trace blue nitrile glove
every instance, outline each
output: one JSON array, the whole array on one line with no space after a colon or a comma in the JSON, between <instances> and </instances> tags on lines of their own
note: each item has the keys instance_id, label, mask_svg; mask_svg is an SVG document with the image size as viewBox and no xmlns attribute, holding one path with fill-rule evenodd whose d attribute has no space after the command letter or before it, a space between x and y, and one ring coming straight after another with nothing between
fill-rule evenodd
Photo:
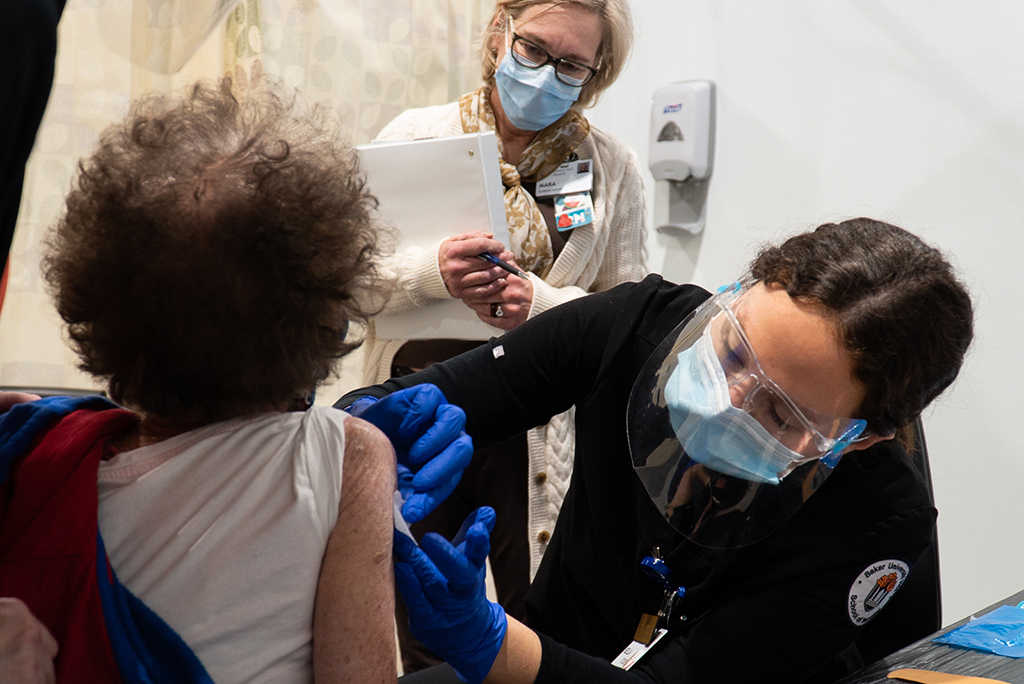
<instances>
[{"instance_id":1,"label":"blue nitrile glove","mask_svg":"<svg viewBox=\"0 0 1024 684\"><path fill-rule=\"evenodd\" d=\"M447 402L442 392L433 384L423 384L395 392L379 400L373 397L362 397L347 408L348 413L369 422L384 432L396 450L397 458L398 487L405 500L402 510L403 517L410 523L419 521L436 508L454 489L471 459L473 451L472 440L463 430L466 418L462 409Z\"/></svg>"},{"instance_id":2,"label":"blue nitrile glove","mask_svg":"<svg viewBox=\"0 0 1024 684\"><path fill-rule=\"evenodd\" d=\"M426 533L418 548L411 539L399 533L394 534L395 582L408 610L410 630L414 636L451 665L462 680L474 684L479 684L488 674L501 648L507 629L507 620L503 607L487 600L485 586L485 561L490 549L489 535L496 518L494 510L483 506L468 516L459 533L450 543L437 534Z\"/></svg>"}]
</instances>

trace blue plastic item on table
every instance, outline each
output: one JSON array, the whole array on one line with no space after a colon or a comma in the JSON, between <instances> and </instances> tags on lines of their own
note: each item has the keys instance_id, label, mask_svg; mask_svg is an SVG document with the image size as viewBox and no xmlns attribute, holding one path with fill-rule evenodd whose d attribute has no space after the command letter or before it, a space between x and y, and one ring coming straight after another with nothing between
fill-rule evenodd
<instances>
[{"instance_id":1,"label":"blue plastic item on table","mask_svg":"<svg viewBox=\"0 0 1024 684\"><path fill-rule=\"evenodd\" d=\"M934 639L935 642L981 651L1014 658L1024 658L1024 602L1015 606L1002 606L953 630Z\"/></svg>"}]
</instances>

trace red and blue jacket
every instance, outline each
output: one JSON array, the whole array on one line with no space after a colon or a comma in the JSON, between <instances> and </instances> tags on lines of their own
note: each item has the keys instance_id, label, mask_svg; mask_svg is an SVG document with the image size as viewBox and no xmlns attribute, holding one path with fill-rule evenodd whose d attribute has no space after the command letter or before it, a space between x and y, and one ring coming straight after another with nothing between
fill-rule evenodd
<instances>
[{"instance_id":1,"label":"red and blue jacket","mask_svg":"<svg viewBox=\"0 0 1024 684\"><path fill-rule=\"evenodd\" d=\"M98 468L108 440L133 427L139 418L132 412L120 409L101 397L54 397L17 405L0 418L0 596L19 597L54 636L60 647L54 663L58 682L121 682L128 684L212 683L202 664L181 638L161 619L119 583L109 563L98 527Z\"/></svg>"}]
</instances>

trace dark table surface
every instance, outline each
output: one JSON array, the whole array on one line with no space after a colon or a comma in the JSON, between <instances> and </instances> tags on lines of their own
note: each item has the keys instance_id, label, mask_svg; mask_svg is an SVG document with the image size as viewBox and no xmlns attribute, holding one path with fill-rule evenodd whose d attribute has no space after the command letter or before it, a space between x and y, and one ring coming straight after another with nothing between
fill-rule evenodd
<instances>
[{"instance_id":1,"label":"dark table surface","mask_svg":"<svg viewBox=\"0 0 1024 684\"><path fill-rule=\"evenodd\" d=\"M895 684L901 680L887 680L887 674L897 669L908 668L988 678L1015 684L1024 684L1024 658L1016 659L935 643L930 640L967 623L965 619L906 647L842 680L836 684ZM980 616L1003 605L1016 605L1024 600L1024 590L974 614Z\"/></svg>"}]
</instances>

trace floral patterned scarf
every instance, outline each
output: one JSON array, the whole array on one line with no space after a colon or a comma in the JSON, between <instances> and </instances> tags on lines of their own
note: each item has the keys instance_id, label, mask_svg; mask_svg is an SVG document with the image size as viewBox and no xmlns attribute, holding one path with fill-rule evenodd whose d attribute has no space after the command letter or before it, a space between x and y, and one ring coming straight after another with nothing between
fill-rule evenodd
<instances>
[{"instance_id":1,"label":"floral patterned scarf","mask_svg":"<svg viewBox=\"0 0 1024 684\"><path fill-rule=\"evenodd\" d=\"M547 176L559 166L590 132L590 125L583 115L572 109L552 124L541 130L522 155L516 166L504 161L503 144L499 136L497 140L502 181L505 188L504 201L511 243L508 247L513 253L519 266L525 270L545 276L553 263L554 257L548 228L534 198L522 186L522 182L535 182ZM491 86L486 85L461 97L459 103L464 133L469 133L493 130L497 136L495 118L489 102Z\"/></svg>"}]
</instances>

